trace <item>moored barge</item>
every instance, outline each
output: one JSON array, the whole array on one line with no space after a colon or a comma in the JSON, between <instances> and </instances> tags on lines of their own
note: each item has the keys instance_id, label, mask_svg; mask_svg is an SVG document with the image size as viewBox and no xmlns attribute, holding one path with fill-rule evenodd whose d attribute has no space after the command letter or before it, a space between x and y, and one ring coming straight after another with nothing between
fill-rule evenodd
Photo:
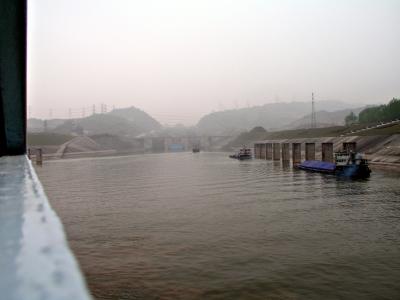
<instances>
[{"instance_id":1,"label":"moored barge","mask_svg":"<svg viewBox=\"0 0 400 300\"><path fill-rule=\"evenodd\" d=\"M249 148L244 147L240 149L239 152L238 152L234 154L229 156L231 158L237 159L239 160L243 160L252 159L252 153L250 148Z\"/></svg>"},{"instance_id":2,"label":"moored barge","mask_svg":"<svg viewBox=\"0 0 400 300\"><path fill-rule=\"evenodd\" d=\"M308 171L332 174L339 176L353 178L366 178L370 176L371 171L368 165L368 161L362 157L363 156L359 153L340 151L342 152L336 152L335 155L334 162L319 161L313 160L307 160L296 166L300 169Z\"/></svg>"}]
</instances>

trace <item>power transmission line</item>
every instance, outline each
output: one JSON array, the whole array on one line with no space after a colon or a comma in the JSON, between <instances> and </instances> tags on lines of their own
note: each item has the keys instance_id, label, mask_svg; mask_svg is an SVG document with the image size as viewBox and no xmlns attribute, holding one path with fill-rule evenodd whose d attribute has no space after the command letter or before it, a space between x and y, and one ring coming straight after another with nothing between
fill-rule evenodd
<instances>
[{"instance_id":1,"label":"power transmission line","mask_svg":"<svg viewBox=\"0 0 400 300\"><path fill-rule=\"evenodd\" d=\"M315 106L314 93L312 93L312 105L311 122L311 128L315 128L317 127L316 124L316 117Z\"/></svg>"}]
</instances>

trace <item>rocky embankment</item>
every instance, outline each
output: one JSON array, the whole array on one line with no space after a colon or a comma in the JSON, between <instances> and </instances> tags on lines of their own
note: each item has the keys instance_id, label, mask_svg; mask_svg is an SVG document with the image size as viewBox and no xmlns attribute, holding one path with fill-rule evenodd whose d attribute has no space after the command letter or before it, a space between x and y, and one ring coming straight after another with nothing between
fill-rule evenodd
<instances>
[{"instance_id":1,"label":"rocky embankment","mask_svg":"<svg viewBox=\"0 0 400 300\"><path fill-rule=\"evenodd\" d=\"M133 153L142 150L139 145L119 139L119 137L107 134L101 134L103 135L85 136L77 136L66 142L60 145L48 146L49 145L31 147L31 153L35 156L35 148L41 148L46 159L53 159L77 157L96 156L130 153Z\"/></svg>"}]
</instances>

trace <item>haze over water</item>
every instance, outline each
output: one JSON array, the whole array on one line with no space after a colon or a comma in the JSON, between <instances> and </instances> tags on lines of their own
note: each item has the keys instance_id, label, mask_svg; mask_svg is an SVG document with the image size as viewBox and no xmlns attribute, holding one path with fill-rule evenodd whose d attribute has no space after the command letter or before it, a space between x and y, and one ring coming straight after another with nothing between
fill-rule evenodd
<instances>
[{"instance_id":1,"label":"haze over water","mask_svg":"<svg viewBox=\"0 0 400 300\"><path fill-rule=\"evenodd\" d=\"M332 1L310 0L208 0L196 1L174 0L165 1L159 0L140 1L126 0L113 1L105 0L30 0L28 12L28 103L31 117L50 118L75 118L92 113L93 105L108 104L108 109L135 106L147 112L162 123L172 125L176 124L195 125L202 116L216 110L232 109L276 102L311 101L311 92L315 92L317 101L336 100L358 105L384 103L400 94L398 50L400 46L400 2L396 0L338 0Z\"/></svg>"},{"instance_id":2,"label":"haze over water","mask_svg":"<svg viewBox=\"0 0 400 300\"><path fill-rule=\"evenodd\" d=\"M62 219L72 248L87 278L91 291L97 299L400 299L400 189L398 175L375 171L369 180L357 181L339 180L332 176L302 172L269 161L257 160L240 162L229 159L225 153L178 153L52 161L46 161L38 173L53 206Z\"/></svg>"}]
</instances>

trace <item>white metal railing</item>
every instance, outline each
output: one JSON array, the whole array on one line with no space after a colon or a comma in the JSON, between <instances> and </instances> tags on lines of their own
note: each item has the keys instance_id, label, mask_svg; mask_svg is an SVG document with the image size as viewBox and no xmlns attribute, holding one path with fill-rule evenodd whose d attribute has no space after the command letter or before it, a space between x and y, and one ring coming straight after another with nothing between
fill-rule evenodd
<instances>
[{"instance_id":1,"label":"white metal railing","mask_svg":"<svg viewBox=\"0 0 400 300\"><path fill-rule=\"evenodd\" d=\"M38 299L67 300L85 300L91 298L77 263L67 243L62 224L54 211L51 207L31 163L26 156L0 157L0 292L0 299L15 300L34 300Z\"/></svg>"}]
</instances>

